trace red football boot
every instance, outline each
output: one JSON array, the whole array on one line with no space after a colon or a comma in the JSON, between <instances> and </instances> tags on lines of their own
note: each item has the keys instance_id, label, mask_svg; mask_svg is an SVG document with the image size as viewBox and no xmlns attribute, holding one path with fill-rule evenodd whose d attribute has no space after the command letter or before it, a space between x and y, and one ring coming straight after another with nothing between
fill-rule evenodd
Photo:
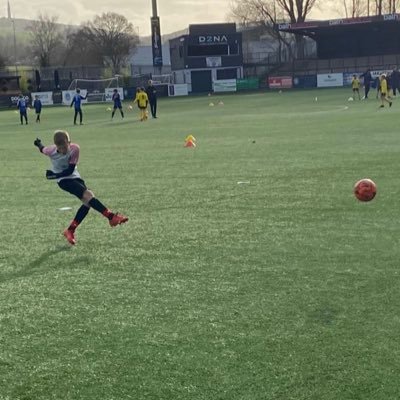
<instances>
[{"instance_id":1,"label":"red football boot","mask_svg":"<svg viewBox=\"0 0 400 400\"><path fill-rule=\"evenodd\" d=\"M111 220L109 220L109 223L111 227L114 227L121 224L126 223L129 219L129 218L121 214L115 213Z\"/></svg>"},{"instance_id":2,"label":"red football boot","mask_svg":"<svg viewBox=\"0 0 400 400\"><path fill-rule=\"evenodd\" d=\"M74 232L72 230L68 229L66 229L63 233L63 234L68 241L71 245L75 245L76 243L75 237L74 236Z\"/></svg>"}]
</instances>

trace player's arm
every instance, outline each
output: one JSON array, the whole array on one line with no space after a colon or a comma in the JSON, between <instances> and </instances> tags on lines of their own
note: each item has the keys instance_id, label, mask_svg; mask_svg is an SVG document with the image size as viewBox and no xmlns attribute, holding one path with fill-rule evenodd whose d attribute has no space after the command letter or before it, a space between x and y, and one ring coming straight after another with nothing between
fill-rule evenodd
<instances>
[{"instance_id":1,"label":"player's arm","mask_svg":"<svg viewBox=\"0 0 400 400\"><path fill-rule=\"evenodd\" d=\"M43 150L45 146L42 144L41 139L37 138L36 138L34 142L34 146L38 147L39 150L42 154L43 152Z\"/></svg>"},{"instance_id":2,"label":"player's arm","mask_svg":"<svg viewBox=\"0 0 400 400\"><path fill-rule=\"evenodd\" d=\"M75 102L75 97L74 97L70 105L71 108Z\"/></svg>"},{"instance_id":3,"label":"player's arm","mask_svg":"<svg viewBox=\"0 0 400 400\"><path fill-rule=\"evenodd\" d=\"M56 173L50 170L46 170L46 178L50 180L51 179L57 179L63 177L68 176L72 174L76 166L76 164L69 164L68 168L58 173Z\"/></svg>"}]
</instances>

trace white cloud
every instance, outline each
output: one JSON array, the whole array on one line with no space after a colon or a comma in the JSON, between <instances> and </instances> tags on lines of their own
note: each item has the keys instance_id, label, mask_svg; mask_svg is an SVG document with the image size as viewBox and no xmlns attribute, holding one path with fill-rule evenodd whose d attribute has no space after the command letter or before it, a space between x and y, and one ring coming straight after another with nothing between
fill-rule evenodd
<instances>
[{"instance_id":1,"label":"white cloud","mask_svg":"<svg viewBox=\"0 0 400 400\"><path fill-rule=\"evenodd\" d=\"M139 29L141 35L150 35L150 19L152 12L152 4L150 0L120 0L115 3L108 0L71 0L64 2L57 0L18 0L20 1L10 0L12 14L17 18L35 19L39 13L45 13L51 16L59 16L58 22L68 24L74 24L78 25L104 12L114 12L125 15L130 22ZM164 34L183 29L194 23L205 23L224 22L229 11L230 0L158 0L158 12L161 22L161 29Z\"/></svg>"}]
</instances>

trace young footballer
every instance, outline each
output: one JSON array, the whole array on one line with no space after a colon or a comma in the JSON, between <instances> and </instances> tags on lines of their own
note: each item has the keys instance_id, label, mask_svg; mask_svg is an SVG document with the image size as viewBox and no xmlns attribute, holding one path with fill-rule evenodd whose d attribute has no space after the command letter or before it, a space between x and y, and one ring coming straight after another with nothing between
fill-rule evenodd
<instances>
[{"instance_id":1,"label":"young footballer","mask_svg":"<svg viewBox=\"0 0 400 400\"><path fill-rule=\"evenodd\" d=\"M120 111L121 117L124 118L124 114L122 109L122 105L120 95L117 89L114 89L112 99L114 103L114 105L111 118L113 119L114 116L117 109L117 107Z\"/></svg>"},{"instance_id":2,"label":"young footballer","mask_svg":"<svg viewBox=\"0 0 400 400\"><path fill-rule=\"evenodd\" d=\"M22 126L23 124L23 119L25 119L25 124L28 124L27 111L27 106L26 101L21 93L18 97L17 106L18 110L19 108L20 116L20 122Z\"/></svg>"},{"instance_id":3,"label":"young footballer","mask_svg":"<svg viewBox=\"0 0 400 400\"><path fill-rule=\"evenodd\" d=\"M380 107L382 108L385 107L385 102L389 103L389 107L393 106L392 105L392 103L388 98L388 85L385 74L382 74L380 78L380 87L381 103L382 103Z\"/></svg>"},{"instance_id":4,"label":"young footballer","mask_svg":"<svg viewBox=\"0 0 400 400\"><path fill-rule=\"evenodd\" d=\"M82 99L83 100L87 99L87 95L84 97L80 95L80 90L78 87L76 90L76 93L73 98L70 107L71 107L74 105L75 112L74 117L74 125L78 124L76 122L77 116L79 113L80 119L80 125L83 125L83 116L81 106Z\"/></svg>"},{"instance_id":5,"label":"young footballer","mask_svg":"<svg viewBox=\"0 0 400 400\"><path fill-rule=\"evenodd\" d=\"M40 100L38 95L36 95L35 98L33 105L34 109L35 109L36 117L36 123L40 123L40 118L42 106L41 100Z\"/></svg>"},{"instance_id":6,"label":"young footballer","mask_svg":"<svg viewBox=\"0 0 400 400\"><path fill-rule=\"evenodd\" d=\"M128 221L128 217L117 213L112 212L99 201L91 190L87 188L77 169L79 158L80 149L78 144L71 143L69 135L66 131L59 130L54 133L54 145L44 146L39 138L34 141L34 145L38 148L40 152L50 158L52 165L52 169L46 171L46 179L57 179L58 186L63 190L79 198L83 203L77 212L75 217L63 234L71 245L76 245L75 231L87 215L90 209L93 208L107 218L111 227L115 227Z\"/></svg>"},{"instance_id":7,"label":"young footballer","mask_svg":"<svg viewBox=\"0 0 400 400\"><path fill-rule=\"evenodd\" d=\"M355 75L353 75L352 82L352 87L354 98L356 93L358 94L358 99L361 100L359 89L360 89L360 82L359 78Z\"/></svg>"},{"instance_id":8,"label":"young footballer","mask_svg":"<svg viewBox=\"0 0 400 400\"><path fill-rule=\"evenodd\" d=\"M136 93L136 97L133 103L137 102L138 106L140 110L140 120L143 121L147 120L148 116L147 105L148 107L149 100L144 88L143 87L139 89L138 89Z\"/></svg>"}]
</instances>

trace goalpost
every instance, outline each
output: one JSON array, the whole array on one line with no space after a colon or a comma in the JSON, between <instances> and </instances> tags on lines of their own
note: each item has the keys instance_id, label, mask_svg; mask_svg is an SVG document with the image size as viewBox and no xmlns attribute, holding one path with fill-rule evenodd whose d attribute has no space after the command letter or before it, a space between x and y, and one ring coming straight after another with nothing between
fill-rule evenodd
<instances>
[{"instance_id":1,"label":"goalpost","mask_svg":"<svg viewBox=\"0 0 400 400\"><path fill-rule=\"evenodd\" d=\"M69 91L75 90L78 88L83 89L87 91L87 96L88 102L101 102L110 101L110 96L112 96L112 91L115 89L119 89L120 95L122 91L123 92L119 85L119 76L114 76L116 77L105 79L98 79L94 80L90 79L74 79L71 83L68 88Z\"/></svg>"}]
</instances>

